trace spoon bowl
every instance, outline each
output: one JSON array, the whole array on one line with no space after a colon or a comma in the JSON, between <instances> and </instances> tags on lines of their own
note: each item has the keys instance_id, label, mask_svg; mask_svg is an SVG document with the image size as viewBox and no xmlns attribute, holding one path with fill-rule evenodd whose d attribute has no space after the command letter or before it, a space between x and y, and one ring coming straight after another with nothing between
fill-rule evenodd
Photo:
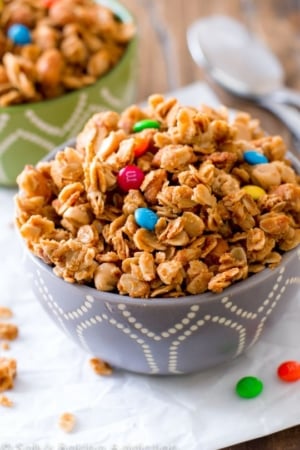
<instances>
[{"instance_id":1,"label":"spoon bowl","mask_svg":"<svg viewBox=\"0 0 300 450\"><path fill-rule=\"evenodd\" d=\"M269 48L257 39L244 25L228 16L218 15L213 15L197 21L190 26L187 32L187 41L190 52L195 62L200 66L206 69L215 81L225 89L235 95L255 101L278 117L290 130L299 141L300 139L300 114L293 106L300 108L300 94L295 91L284 86L284 72L279 61Z\"/></svg>"},{"instance_id":2,"label":"spoon bowl","mask_svg":"<svg viewBox=\"0 0 300 450\"><path fill-rule=\"evenodd\" d=\"M190 52L196 63L208 69L215 80L226 89L240 96L256 99L263 97L273 97L279 102L288 103L300 107L300 94L295 91L284 86L284 73L281 63L266 45L262 42L241 23L231 17L219 15L213 15L195 22L188 28L187 39Z\"/></svg>"},{"instance_id":3,"label":"spoon bowl","mask_svg":"<svg viewBox=\"0 0 300 450\"><path fill-rule=\"evenodd\" d=\"M271 94L282 87L284 79L284 75L282 67L277 58L271 53L269 49L252 34L239 22L229 17L217 15L205 18L197 21L189 28L187 36L190 51L195 61L209 70L214 79L225 88L241 96L250 97L258 97Z\"/></svg>"}]
</instances>

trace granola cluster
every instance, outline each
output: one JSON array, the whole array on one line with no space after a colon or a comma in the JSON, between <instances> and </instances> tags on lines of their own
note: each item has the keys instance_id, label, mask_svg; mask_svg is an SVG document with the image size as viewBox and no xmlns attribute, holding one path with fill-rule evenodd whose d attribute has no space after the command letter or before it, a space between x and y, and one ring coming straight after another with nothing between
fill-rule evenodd
<instances>
[{"instance_id":1,"label":"granola cluster","mask_svg":"<svg viewBox=\"0 0 300 450\"><path fill-rule=\"evenodd\" d=\"M67 433L68 433L72 432L76 424L76 419L73 413L66 412L62 414L61 414L59 418L58 424L61 429L62 430Z\"/></svg>"},{"instance_id":2,"label":"granola cluster","mask_svg":"<svg viewBox=\"0 0 300 450\"><path fill-rule=\"evenodd\" d=\"M0 357L0 392L2 392L13 388L14 384L14 379L16 375L17 365L16 360L12 358Z\"/></svg>"},{"instance_id":3,"label":"granola cluster","mask_svg":"<svg viewBox=\"0 0 300 450\"><path fill-rule=\"evenodd\" d=\"M29 249L46 263L52 266L56 275L69 282L83 283L103 291L110 291L133 297L175 297L209 291L220 292L228 286L268 267L273 268L279 264L283 253L300 244L300 179L286 158L286 147L281 137L267 135L261 128L258 121L242 111L230 120L226 108L213 109L204 105L199 108L182 106L175 98L167 99L160 95L152 95L148 100L148 106L143 108L133 105L120 114L113 112L101 112L92 117L77 138L76 145L59 152L53 160L26 167L18 178L19 191L16 197L16 223ZM139 188L123 192L118 183L118 174L129 165L136 165L145 175ZM153 230L142 227L135 221L136 208L147 208L156 213L158 219ZM253 149L267 158L268 163L252 165L245 161L245 151ZM159 123L159 128L149 128L133 132L134 124L144 119L151 119ZM264 194L255 199L244 187L259 187ZM147 143L146 150L140 153L141 143Z\"/></svg>"},{"instance_id":4,"label":"granola cluster","mask_svg":"<svg viewBox=\"0 0 300 450\"><path fill-rule=\"evenodd\" d=\"M95 358L91 358L89 361L90 366L97 375L111 375L112 373L112 368L108 363L104 361L99 358L93 357Z\"/></svg>"},{"instance_id":5,"label":"granola cluster","mask_svg":"<svg viewBox=\"0 0 300 450\"><path fill-rule=\"evenodd\" d=\"M53 98L73 90L92 84L100 77L109 71L121 58L129 41L133 38L135 32L133 23L122 23L116 15L109 9L91 0L61 0L57 1L35 0L5 0L0 15L0 106L5 107L10 105L37 101ZM27 26L31 35L31 42L25 45L17 45L8 36L8 29L15 24L21 24Z\"/></svg>"}]
</instances>

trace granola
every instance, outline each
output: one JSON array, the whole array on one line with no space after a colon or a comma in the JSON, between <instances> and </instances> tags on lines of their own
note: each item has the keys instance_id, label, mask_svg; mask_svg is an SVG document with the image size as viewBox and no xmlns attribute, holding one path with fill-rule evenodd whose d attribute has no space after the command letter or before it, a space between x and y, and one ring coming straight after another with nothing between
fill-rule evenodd
<instances>
[{"instance_id":1,"label":"granola","mask_svg":"<svg viewBox=\"0 0 300 450\"><path fill-rule=\"evenodd\" d=\"M16 222L21 235L32 252L52 267L55 274L69 282L86 284L102 291L109 291L138 298L171 297L199 294L207 291L220 292L232 284L268 267L272 268L279 264L283 253L300 244L300 189L299 176L286 158L286 147L281 137L267 135L257 120L242 111L231 120L225 107L213 109L203 104L198 108L183 106L174 98L166 99L160 95L151 95L145 109L133 104L120 114L110 111L98 113L91 117L78 137L75 145L57 153L52 161L39 163L36 167L26 166L18 178L19 191L16 197ZM120 187L118 180L123 169L133 165L144 173L139 187L125 191ZM136 208L147 208L156 214L157 220L153 228L142 227L135 217ZM245 153L249 148L268 158L266 163L253 165L246 161ZM157 128L134 130L135 123L145 119L158 122ZM246 188L259 188L260 196L251 195Z\"/></svg>"},{"instance_id":2,"label":"granola","mask_svg":"<svg viewBox=\"0 0 300 450\"><path fill-rule=\"evenodd\" d=\"M0 360L0 392L2 392L13 388L14 384L14 379L16 375L17 364L15 359L3 357L1 357Z\"/></svg>"},{"instance_id":3,"label":"granola","mask_svg":"<svg viewBox=\"0 0 300 450\"><path fill-rule=\"evenodd\" d=\"M124 53L129 42L135 34L135 26L131 23L124 23L108 8L92 0L61 0L57 2L47 2L32 0L5 0L0 17L0 106L5 107L16 104L39 101L60 96L67 92L93 84L116 65ZM9 38L8 31L13 24L23 24L30 30L31 41L25 45L18 45Z\"/></svg>"},{"instance_id":4,"label":"granola","mask_svg":"<svg viewBox=\"0 0 300 450\"><path fill-rule=\"evenodd\" d=\"M2 341L1 344L1 349L7 351L5 350L9 350L10 348L10 346L8 342L6 341Z\"/></svg>"},{"instance_id":5,"label":"granola","mask_svg":"<svg viewBox=\"0 0 300 450\"><path fill-rule=\"evenodd\" d=\"M6 396L2 394L0 396L0 405L6 407L12 407L13 405L13 401Z\"/></svg>"},{"instance_id":6,"label":"granola","mask_svg":"<svg viewBox=\"0 0 300 450\"><path fill-rule=\"evenodd\" d=\"M18 334L18 328L16 325L9 323L0 322L0 339L13 340L17 338Z\"/></svg>"},{"instance_id":7,"label":"granola","mask_svg":"<svg viewBox=\"0 0 300 450\"><path fill-rule=\"evenodd\" d=\"M11 318L13 314L11 309L7 307L3 306L0 306L0 319L6 319Z\"/></svg>"},{"instance_id":8,"label":"granola","mask_svg":"<svg viewBox=\"0 0 300 450\"><path fill-rule=\"evenodd\" d=\"M65 412L59 417L59 421L58 424L61 429L65 432L67 433L72 432L76 424L76 419L73 413Z\"/></svg>"},{"instance_id":9,"label":"granola","mask_svg":"<svg viewBox=\"0 0 300 450\"><path fill-rule=\"evenodd\" d=\"M112 373L112 368L108 363L104 361L99 358L94 357L89 360L89 363L94 372L98 375L111 375Z\"/></svg>"}]
</instances>

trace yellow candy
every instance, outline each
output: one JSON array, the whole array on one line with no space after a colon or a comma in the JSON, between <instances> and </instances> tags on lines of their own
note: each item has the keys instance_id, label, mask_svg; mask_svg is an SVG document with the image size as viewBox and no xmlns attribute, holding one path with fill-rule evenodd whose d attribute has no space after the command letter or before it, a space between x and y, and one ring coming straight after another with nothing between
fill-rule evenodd
<instances>
[{"instance_id":1,"label":"yellow candy","mask_svg":"<svg viewBox=\"0 0 300 450\"><path fill-rule=\"evenodd\" d=\"M3 0L0 0L0 12L3 8L4 4L3 5Z\"/></svg>"},{"instance_id":2,"label":"yellow candy","mask_svg":"<svg viewBox=\"0 0 300 450\"><path fill-rule=\"evenodd\" d=\"M258 186L252 185L247 185L242 187L242 189L252 196L253 199L256 200L266 194L265 190Z\"/></svg>"}]
</instances>

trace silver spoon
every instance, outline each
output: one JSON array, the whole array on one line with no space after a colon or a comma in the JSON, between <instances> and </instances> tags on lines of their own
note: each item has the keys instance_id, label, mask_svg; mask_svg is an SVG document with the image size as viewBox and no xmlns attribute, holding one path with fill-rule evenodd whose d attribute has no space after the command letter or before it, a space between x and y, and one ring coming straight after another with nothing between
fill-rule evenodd
<instances>
[{"instance_id":1,"label":"silver spoon","mask_svg":"<svg viewBox=\"0 0 300 450\"><path fill-rule=\"evenodd\" d=\"M214 80L227 90L238 96L253 100L279 117L289 128L296 138L300 141L300 112L281 102L285 102L300 107L300 94L283 86L284 72L279 62L269 49L265 46L239 22L229 17L216 15L201 19L192 24L187 31L187 40L189 49L193 58L197 64L207 69Z\"/></svg>"},{"instance_id":2,"label":"silver spoon","mask_svg":"<svg viewBox=\"0 0 300 450\"><path fill-rule=\"evenodd\" d=\"M226 88L241 96L249 98L259 99L264 96L271 96L275 101L292 104L300 108L300 93L284 86L284 72L280 62L274 54L252 33L241 23L228 16L214 15L197 21L188 29L187 38L190 51L194 59L211 70L211 74Z\"/></svg>"}]
</instances>

